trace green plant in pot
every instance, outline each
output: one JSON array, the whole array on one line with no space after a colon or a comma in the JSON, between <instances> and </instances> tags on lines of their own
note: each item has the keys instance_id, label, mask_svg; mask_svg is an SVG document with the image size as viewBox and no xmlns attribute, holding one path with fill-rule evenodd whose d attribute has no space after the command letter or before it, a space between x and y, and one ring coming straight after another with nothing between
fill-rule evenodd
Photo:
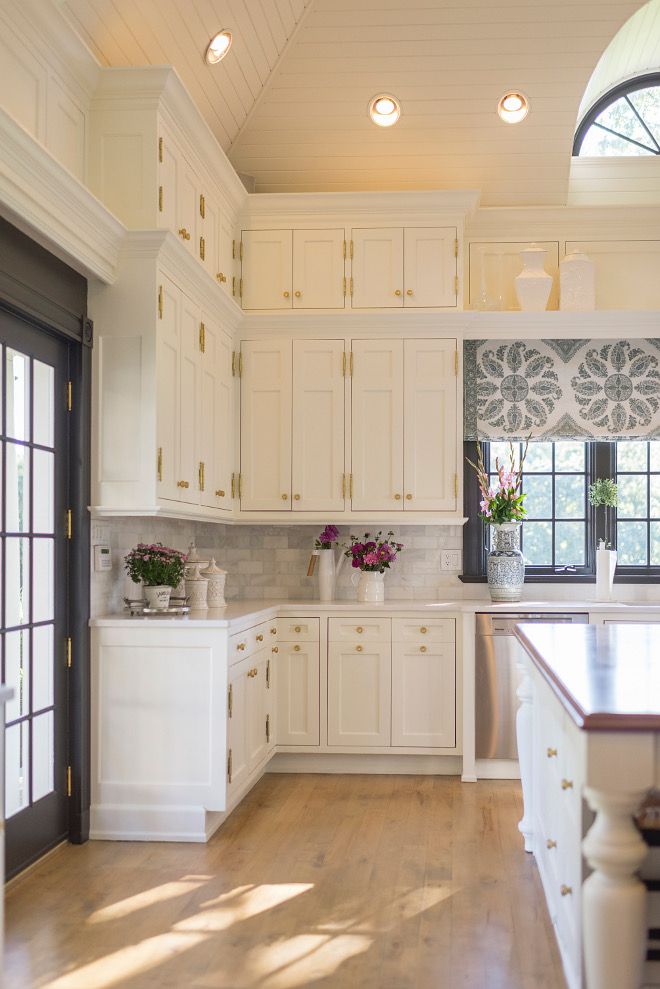
<instances>
[{"instance_id":1,"label":"green plant in pot","mask_svg":"<svg viewBox=\"0 0 660 989\"><path fill-rule=\"evenodd\" d=\"M598 478L589 486L589 499L590 503L601 517L602 524L599 528L602 534L599 539L596 549L596 574L597 594L598 600L610 600L612 592L613 582L617 559L617 553L612 544L613 528L613 514L618 502L617 484L610 478Z\"/></svg>"},{"instance_id":2,"label":"green plant in pot","mask_svg":"<svg viewBox=\"0 0 660 989\"><path fill-rule=\"evenodd\" d=\"M143 583L148 607L163 611L168 607L172 589L178 586L184 576L185 554L175 549L166 547L161 543L150 544L140 543L125 556L125 569L134 583Z\"/></svg>"}]
</instances>

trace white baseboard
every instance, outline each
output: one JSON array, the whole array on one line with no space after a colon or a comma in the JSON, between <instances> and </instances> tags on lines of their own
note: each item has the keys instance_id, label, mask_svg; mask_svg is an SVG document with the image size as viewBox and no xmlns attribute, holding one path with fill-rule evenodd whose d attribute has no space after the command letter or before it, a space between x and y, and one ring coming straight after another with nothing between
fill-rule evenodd
<instances>
[{"instance_id":1,"label":"white baseboard","mask_svg":"<svg viewBox=\"0 0 660 989\"><path fill-rule=\"evenodd\" d=\"M394 755L279 753L273 757L265 772L272 773L370 774L383 775L461 775L462 759L458 756Z\"/></svg>"},{"instance_id":2,"label":"white baseboard","mask_svg":"<svg viewBox=\"0 0 660 989\"><path fill-rule=\"evenodd\" d=\"M207 842L207 812L202 806L157 806L135 805L98 805L91 807L90 838L100 840L156 841L185 842Z\"/></svg>"},{"instance_id":3,"label":"white baseboard","mask_svg":"<svg viewBox=\"0 0 660 989\"><path fill-rule=\"evenodd\" d=\"M501 779L505 780L520 779L520 773L518 760L490 759L476 759L476 775L477 779L487 779L494 780Z\"/></svg>"}]
</instances>

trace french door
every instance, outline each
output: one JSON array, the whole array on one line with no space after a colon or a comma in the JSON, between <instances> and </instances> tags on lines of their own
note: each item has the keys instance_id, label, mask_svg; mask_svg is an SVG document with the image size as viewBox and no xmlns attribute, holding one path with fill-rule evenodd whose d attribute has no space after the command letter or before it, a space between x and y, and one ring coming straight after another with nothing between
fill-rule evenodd
<instances>
[{"instance_id":1,"label":"french door","mask_svg":"<svg viewBox=\"0 0 660 989\"><path fill-rule=\"evenodd\" d=\"M65 837L68 833L67 712L67 651L68 588L67 517L69 465L69 447L66 402L69 344L6 312L0 311L0 345L2 366L0 440L2 495L0 530L1 625L0 642L3 681L15 691L5 710L5 796L7 875L11 876Z\"/></svg>"}]
</instances>

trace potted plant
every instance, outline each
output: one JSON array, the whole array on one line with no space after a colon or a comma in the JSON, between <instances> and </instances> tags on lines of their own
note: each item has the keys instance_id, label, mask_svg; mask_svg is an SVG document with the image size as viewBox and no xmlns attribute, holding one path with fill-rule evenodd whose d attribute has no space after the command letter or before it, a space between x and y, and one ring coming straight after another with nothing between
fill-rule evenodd
<instances>
[{"instance_id":1,"label":"potted plant","mask_svg":"<svg viewBox=\"0 0 660 989\"><path fill-rule=\"evenodd\" d=\"M520 549L520 529L527 512L523 504L525 495L522 491L522 473L529 442L525 444L519 465L515 464L514 444L510 443L509 464L500 464L499 459L495 461L495 477L492 483L485 467L481 444L477 442L477 463L467 459L475 471L482 497L480 504L481 511L479 517L492 528L493 537L487 560L487 577L491 600L496 601L516 602L521 599L525 575L524 557Z\"/></svg>"},{"instance_id":2,"label":"potted plant","mask_svg":"<svg viewBox=\"0 0 660 989\"><path fill-rule=\"evenodd\" d=\"M617 559L617 553L612 544L613 522L613 509L617 507L618 499L617 484L610 478L598 478L589 486L589 501L597 513L601 512L602 518L601 535L596 548L596 574L597 594L598 600L609 600L611 596Z\"/></svg>"},{"instance_id":3,"label":"potted plant","mask_svg":"<svg viewBox=\"0 0 660 989\"><path fill-rule=\"evenodd\" d=\"M391 530L383 540L381 530L372 537L367 531L362 538L351 535L351 544L346 550L344 555L351 560L352 567L360 571L360 575L353 575L357 584L357 601L362 602L384 602L384 575L404 547L402 543L397 542L390 538L395 534Z\"/></svg>"},{"instance_id":4,"label":"potted plant","mask_svg":"<svg viewBox=\"0 0 660 989\"><path fill-rule=\"evenodd\" d=\"M166 547L162 543L150 544L140 543L125 556L125 568L133 582L143 584L148 607L163 611L168 607L172 589L178 586L184 576L185 555L178 550Z\"/></svg>"},{"instance_id":5,"label":"potted plant","mask_svg":"<svg viewBox=\"0 0 660 989\"><path fill-rule=\"evenodd\" d=\"M315 540L315 547L312 555L319 558L319 599L324 602L333 601L335 593L336 582L344 561L343 555L336 561L334 548L337 544L339 533L338 527L328 524Z\"/></svg>"}]
</instances>

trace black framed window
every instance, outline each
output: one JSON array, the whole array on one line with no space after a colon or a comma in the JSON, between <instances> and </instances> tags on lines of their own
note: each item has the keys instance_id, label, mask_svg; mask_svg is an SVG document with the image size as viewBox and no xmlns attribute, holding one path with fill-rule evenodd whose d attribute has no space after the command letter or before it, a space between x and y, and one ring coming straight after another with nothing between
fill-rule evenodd
<instances>
[{"instance_id":1,"label":"black framed window","mask_svg":"<svg viewBox=\"0 0 660 989\"><path fill-rule=\"evenodd\" d=\"M609 156L644 156L660 154L660 73L651 73L639 76L613 88L598 100L581 121L574 138L573 155L594 157Z\"/></svg>"},{"instance_id":2,"label":"black framed window","mask_svg":"<svg viewBox=\"0 0 660 989\"><path fill-rule=\"evenodd\" d=\"M618 500L616 534L619 566L629 571L643 569L660 573L660 441L616 442L616 477L618 488Z\"/></svg>"}]
</instances>

